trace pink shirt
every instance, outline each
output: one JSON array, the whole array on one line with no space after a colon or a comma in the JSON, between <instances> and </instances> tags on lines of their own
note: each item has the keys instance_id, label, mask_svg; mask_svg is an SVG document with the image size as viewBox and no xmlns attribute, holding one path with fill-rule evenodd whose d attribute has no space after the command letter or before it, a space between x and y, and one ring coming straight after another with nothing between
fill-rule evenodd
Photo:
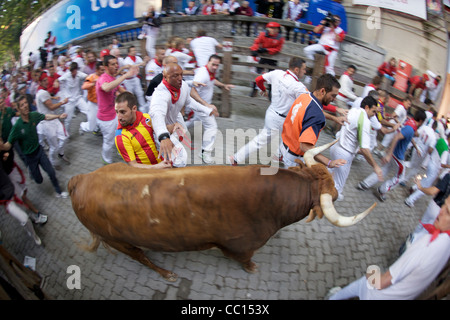
<instances>
[{"instance_id":1,"label":"pink shirt","mask_svg":"<svg viewBox=\"0 0 450 320\"><path fill-rule=\"evenodd\" d=\"M115 108L115 94L118 89L118 86L109 92L105 92L101 87L103 83L108 83L114 81L115 79L114 77L104 72L97 81L96 86L97 99L98 109L97 118L102 121L109 121L115 119L116 115Z\"/></svg>"}]
</instances>

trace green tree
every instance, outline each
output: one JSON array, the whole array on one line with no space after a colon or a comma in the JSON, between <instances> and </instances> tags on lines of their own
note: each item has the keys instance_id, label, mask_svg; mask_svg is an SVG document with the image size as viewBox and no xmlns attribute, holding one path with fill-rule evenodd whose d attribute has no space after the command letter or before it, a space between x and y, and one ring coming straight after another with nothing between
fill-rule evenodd
<instances>
[{"instance_id":1,"label":"green tree","mask_svg":"<svg viewBox=\"0 0 450 320\"><path fill-rule=\"evenodd\" d=\"M0 62L2 66L7 62L14 62L20 59L20 37L24 28L32 21L33 17L37 17L40 13L53 4L59 2L59 0L0 0Z\"/></svg>"}]
</instances>

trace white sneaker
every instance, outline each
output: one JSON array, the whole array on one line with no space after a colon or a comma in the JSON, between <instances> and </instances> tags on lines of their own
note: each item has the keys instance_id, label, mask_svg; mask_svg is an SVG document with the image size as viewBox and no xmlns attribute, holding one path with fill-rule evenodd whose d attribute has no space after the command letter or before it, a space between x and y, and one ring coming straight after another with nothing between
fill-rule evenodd
<instances>
[{"instance_id":1,"label":"white sneaker","mask_svg":"<svg viewBox=\"0 0 450 320\"><path fill-rule=\"evenodd\" d=\"M37 214L32 214L31 219L35 224L44 224L46 223L48 219L47 215L39 213Z\"/></svg>"},{"instance_id":2,"label":"white sneaker","mask_svg":"<svg viewBox=\"0 0 450 320\"><path fill-rule=\"evenodd\" d=\"M206 152L201 152L203 153L199 154L199 157L202 159L203 163L208 164L215 164L215 161L212 159L211 154L212 153Z\"/></svg>"},{"instance_id":3,"label":"white sneaker","mask_svg":"<svg viewBox=\"0 0 450 320\"><path fill-rule=\"evenodd\" d=\"M344 195L342 194L338 194L338 197L336 201L343 201L344 199Z\"/></svg>"},{"instance_id":4,"label":"white sneaker","mask_svg":"<svg viewBox=\"0 0 450 320\"><path fill-rule=\"evenodd\" d=\"M57 197L55 198L61 198L65 199L69 197L69 196L68 192L63 192L59 194L57 192L55 196Z\"/></svg>"}]
</instances>

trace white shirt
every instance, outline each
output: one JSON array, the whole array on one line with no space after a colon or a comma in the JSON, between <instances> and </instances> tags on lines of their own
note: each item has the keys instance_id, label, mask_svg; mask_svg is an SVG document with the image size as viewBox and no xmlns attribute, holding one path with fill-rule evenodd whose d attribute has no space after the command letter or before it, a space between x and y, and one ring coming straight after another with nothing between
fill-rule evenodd
<instances>
[{"instance_id":1,"label":"white shirt","mask_svg":"<svg viewBox=\"0 0 450 320\"><path fill-rule=\"evenodd\" d=\"M178 65L184 70L188 67L190 61L193 58L186 53L178 51L176 51L172 49L167 49L166 52L165 56L172 56L176 57L178 61Z\"/></svg>"},{"instance_id":2,"label":"white shirt","mask_svg":"<svg viewBox=\"0 0 450 320\"><path fill-rule=\"evenodd\" d=\"M397 116L397 119L399 123L403 125L407 118L407 111L405 107L401 104L398 104L394 112Z\"/></svg>"},{"instance_id":3,"label":"white shirt","mask_svg":"<svg viewBox=\"0 0 450 320\"><path fill-rule=\"evenodd\" d=\"M339 90L339 93L337 97L338 99L346 102L350 101L354 101L357 97L354 93L352 89L353 89L353 81L346 73L342 74L339 80L341 87Z\"/></svg>"},{"instance_id":4,"label":"white shirt","mask_svg":"<svg viewBox=\"0 0 450 320\"><path fill-rule=\"evenodd\" d=\"M363 98L367 96L368 96L371 91L376 90L376 89L373 85L369 84L364 87L363 92L361 96Z\"/></svg>"},{"instance_id":5,"label":"white shirt","mask_svg":"<svg viewBox=\"0 0 450 320\"><path fill-rule=\"evenodd\" d=\"M417 131L418 137L413 138L423 158L428 152L429 147L435 148L434 147L436 144L437 140L436 133L431 127L422 125Z\"/></svg>"},{"instance_id":6,"label":"white shirt","mask_svg":"<svg viewBox=\"0 0 450 320\"><path fill-rule=\"evenodd\" d=\"M85 80L88 75L80 71L77 72L77 73L74 79L70 71L66 71L58 80L60 84L60 90L62 99L68 97L70 102L74 101L83 96L83 92L81 87Z\"/></svg>"},{"instance_id":7,"label":"white shirt","mask_svg":"<svg viewBox=\"0 0 450 320\"><path fill-rule=\"evenodd\" d=\"M363 108L355 109L357 108L353 108L349 110L347 117L349 123L346 123L342 126L339 140L340 146L349 152L355 154L359 148L363 148L370 149L371 145L371 132L372 126L370 121L366 112Z\"/></svg>"},{"instance_id":8,"label":"white shirt","mask_svg":"<svg viewBox=\"0 0 450 320\"><path fill-rule=\"evenodd\" d=\"M382 290L368 289L365 293L362 299L375 300L411 300L417 298L429 285L437 276L446 264L450 256L450 237L446 234L442 233L430 244L431 235L427 233L412 244L394 264L390 266L389 271L392 277L392 285Z\"/></svg>"},{"instance_id":9,"label":"white shirt","mask_svg":"<svg viewBox=\"0 0 450 320\"><path fill-rule=\"evenodd\" d=\"M146 80L150 81L151 80L157 75L162 73L163 69L163 68L162 64L161 66L156 63L155 59L151 59L147 64L145 68Z\"/></svg>"},{"instance_id":10,"label":"white shirt","mask_svg":"<svg viewBox=\"0 0 450 320\"><path fill-rule=\"evenodd\" d=\"M195 75L193 81L205 84L207 86L200 86L196 88L197 92L199 93L200 97L208 103L211 103L212 101L214 91L215 79L211 80L208 70L206 66L204 66L197 69L196 70Z\"/></svg>"},{"instance_id":11,"label":"white shirt","mask_svg":"<svg viewBox=\"0 0 450 320\"><path fill-rule=\"evenodd\" d=\"M197 65L200 67L205 65L208 63L209 59L212 55L216 53L216 46L220 45L218 41L214 38L206 36L201 37L194 38L190 43L190 47L194 54L197 61Z\"/></svg>"},{"instance_id":12,"label":"white shirt","mask_svg":"<svg viewBox=\"0 0 450 320\"><path fill-rule=\"evenodd\" d=\"M205 113L210 114L212 110L198 103L190 97L191 88L184 80L180 89L180 96L178 100L174 105L172 101L171 93L163 83L159 84L153 93L151 103L149 109L149 114L152 120L152 125L155 131L155 138L157 138L164 133L168 133L167 125L176 123L177 122L185 126L184 119L180 112L183 107L189 108L193 110Z\"/></svg>"},{"instance_id":13,"label":"white shirt","mask_svg":"<svg viewBox=\"0 0 450 320\"><path fill-rule=\"evenodd\" d=\"M272 85L272 100L269 108L271 108L278 114L286 116L295 100L300 94L307 93L308 89L299 81L298 77L289 70L285 71L281 70L273 70L273 71L266 73L262 75L265 81Z\"/></svg>"},{"instance_id":14,"label":"white shirt","mask_svg":"<svg viewBox=\"0 0 450 320\"><path fill-rule=\"evenodd\" d=\"M52 98L51 97L50 93L46 90L40 89L36 94L36 103L37 111L43 114L57 114L56 109L55 110L51 110L45 105L45 101L46 101Z\"/></svg>"},{"instance_id":15,"label":"white shirt","mask_svg":"<svg viewBox=\"0 0 450 320\"><path fill-rule=\"evenodd\" d=\"M288 4L288 11L287 18L293 20L295 22L302 11L303 6L301 2L300 2L297 4L296 5L293 1L289 1Z\"/></svg>"},{"instance_id":16,"label":"white shirt","mask_svg":"<svg viewBox=\"0 0 450 320\"><path fill-rule=\"evenodd\" d=\"M319 44L323 45L324 46L328 46L336 50L339 50L340 43L336 41L336 35L342 34L345 33L343 29L339 27L338 27L333 30L332 28L328 27L324 27L322 34L319 40Z\"/></svg>"},{"instance_id":17,"label":"white shirt","mask_svg":"<svg viewBox=\"0 0 450 320\"><path fill-rule=\"evenodd\" d=\"M123 65L132 65L141 64L143 61L141 57L137 56L135 56L135 60L134 62L130 56L127 56L127 57L123 59ZM136 77L137 75L129 78L126 79L132 79ZM125 71L126 73L128 69L126 69Z\"/></svg>"},{"instance_id":18,"label":"white shirt","mask_svg":"<svg viewBox=\"0 0 450 320\"><path fill-rule=\"evenodd\" d=\"M214 4L214 8L216 12L223 12L228 11L230 7L229 7L228 3L223 2L222 5L218 4L219 3Z\"/></svg>"}]
</instances>

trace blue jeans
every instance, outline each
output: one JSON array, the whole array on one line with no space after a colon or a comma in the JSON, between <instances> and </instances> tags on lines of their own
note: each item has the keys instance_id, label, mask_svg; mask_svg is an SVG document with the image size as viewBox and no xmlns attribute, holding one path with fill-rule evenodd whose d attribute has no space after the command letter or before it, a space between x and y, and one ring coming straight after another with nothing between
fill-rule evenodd
<instances>
[{"instance_id":1,"label":"blue jeans","mask_svg":"<svg viewBox=\"0 0 450 320\"><path fill-rule=\"evenodd\" d=\"M43 178L39 166L39 164L42 168L48 175L57 194L61 194L61 189L58 181L56 177L56 172L44 151L42 147L39 145L38 149L31 154L25 154L26 165L28 166L31 175L33 179L37 184L41 184L43 182Z\"/></svg>"}]
</instances>

